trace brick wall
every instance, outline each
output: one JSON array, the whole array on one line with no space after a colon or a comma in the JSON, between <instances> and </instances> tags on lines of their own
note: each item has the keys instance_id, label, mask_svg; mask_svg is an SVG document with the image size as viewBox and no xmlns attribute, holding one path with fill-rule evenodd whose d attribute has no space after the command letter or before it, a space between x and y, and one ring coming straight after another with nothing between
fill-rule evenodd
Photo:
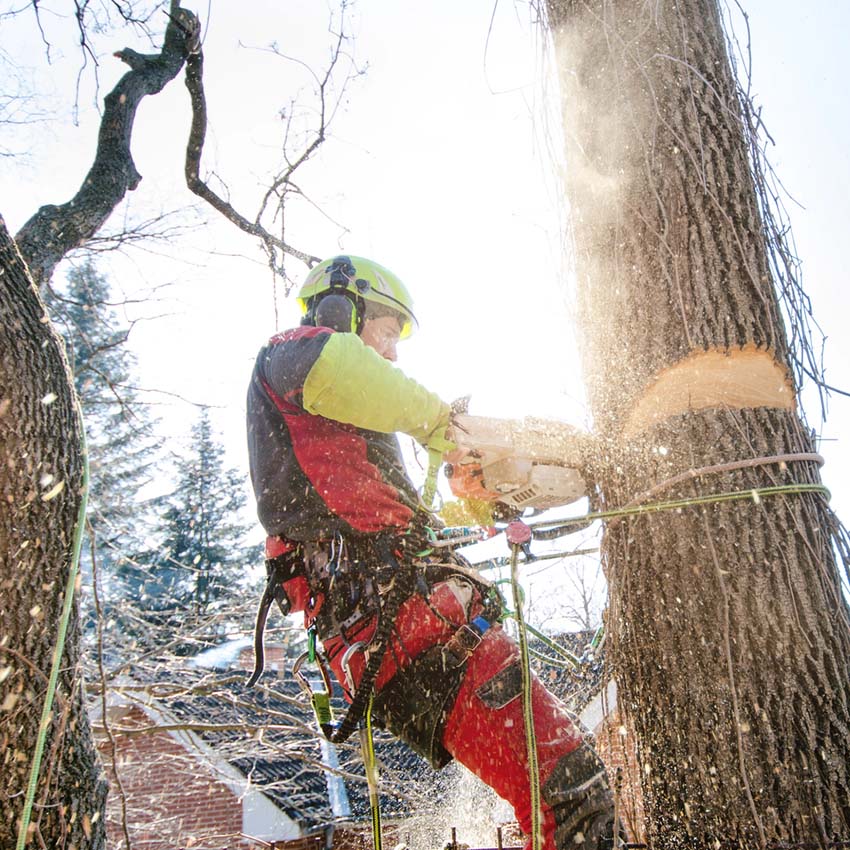
<instances>
[{"instance_id":1,"label":"brick wall","mask_svg":"<svg viewBox=\"0 0 850 850\"><path fill-rule=\"evenodd\" d=\"M269 643L264 646L264 669L268 674L273 673L283 674L292 664L292 658L287 649L286 645L278 643ZM253 671L255 659L253 645L240 650L237 663L240 668L246 671Z\"/></svg>"},{"instance_id":2,"label":"brick wall","mask_svg":"<svg viewBox=\"0 0 850 850\"><path fill-rule=\"evenodd\" d=\"M178 850L184 848L195 850L220 850L247 846L239 837L242 826L242 803L225 784L215 777L214 770L195 753L190 752L166 732L143 734L114 734L116 755L114 765L112 745L101 731L98 737L98 744L111 786L107 809L107 833L110 847L122 846L124 838L125 807L127 826L134 850ZM146 727L151 725L150 719L139 708L130 708L118 720L112 719L111 724L126 727Z\"/></svg>"}]
</instances>

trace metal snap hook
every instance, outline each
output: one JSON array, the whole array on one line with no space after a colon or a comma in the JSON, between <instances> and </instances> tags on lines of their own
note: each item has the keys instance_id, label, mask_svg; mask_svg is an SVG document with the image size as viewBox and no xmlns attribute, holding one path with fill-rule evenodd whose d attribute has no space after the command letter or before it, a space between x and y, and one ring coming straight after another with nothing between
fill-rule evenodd
<instances>
[{"instance_id":1,"label":"metal snap hook","mask_svg":"<svg viewBox=\"0 0 850 850\"><path fill-rule=\"evenodd\" d=\"M363 650L367 644L363 641L356 641L347 648L342 658L341 665L349 692L353 695L356 691L356 687L350 667L350 660L355 651Z\"/></svg>"},{"instance_id":2,"label":"metal snap hook","mask_svg":"<svg viewBox=\"0 0 850 850\"><path fill-rule=\"evenodd\" d=\"M293 667L293 674L302 689L309 697L317 723L326 736L332 731L333 716L330 702L332 691L330 674L324 661L318 654L315 659L324 685L324 692L314 691L312 685L301 669L305 661L309 659L309 651L302 654L296 661Z\"/></svg>"}]
</instances>

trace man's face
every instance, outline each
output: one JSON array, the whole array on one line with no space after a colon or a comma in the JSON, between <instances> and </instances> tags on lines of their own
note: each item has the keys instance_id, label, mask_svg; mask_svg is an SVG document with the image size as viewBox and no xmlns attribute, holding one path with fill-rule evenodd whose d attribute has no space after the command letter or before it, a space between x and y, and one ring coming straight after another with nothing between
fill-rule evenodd
<instances>
[{"instance_id":1,"label":"man's face","mask_svg":"<svg viewBox=\"0 0 850 850\"><path fill-rule=\"evenodd\" d=\"M383 316L377 318L367 319L364 323L360 336L364 344L374 349L379 355L392 362L397 362L397 354L396 347L400 337L401 328L397 319L392 316Z\"/></svg>"}]
</instances>

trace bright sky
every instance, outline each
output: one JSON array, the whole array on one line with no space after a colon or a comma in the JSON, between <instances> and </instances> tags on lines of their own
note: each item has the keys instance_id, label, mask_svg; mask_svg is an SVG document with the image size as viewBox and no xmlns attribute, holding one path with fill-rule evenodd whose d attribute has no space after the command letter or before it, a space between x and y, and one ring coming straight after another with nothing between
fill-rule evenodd
<instances>
[{"instance_id":1,"label":"bright sky","mask_svg":"<svg viewBox=\"0 0 850 850\"><path fill-rule=\"evenodd\" d=\"M400 366L448 400L472 392L472 413L501 416L548 415L587 425L559 245L563 216L552 152L559 150L559 123L546 109L541 38L524 3L485 0L434 0L426 4L360 0L353 12L354 54L367 73L352 83L322 152L297 180L327 217L304 205L290 209L287 238L301 249L324 256L344 251L373 257L400 274L414 294L422 330L402 348ZM828 380L850 391L850 351L844 254L850 190L844 36L850 27L850 3L801 4L796 0L745 0L753 35L754 91L776 144L769 157L799 206L787 201L807 287L825 335ZM129 294L166 281L175 284L147 314L168 316L138 325L133 334L144 385L216 406L232 462L244 465L244 393L255 351L276 326L271 277L252 241L200 208L213 225L153 254L111 259L104 268ZM327 52L328 9L312 0L244 0L194 4L205 25L205 73L210 125L204 164L227 182L236 205L251 217L276 157L283 125L277 112L302 90L302 104L310 103L310 77L302 67L259 49L276 39L281 51L319 68ZM65 201L75 190L90 161L96 124L87 88L79 126L47 124L17 135L29 158L0 162L4 186L2 211L12 232L42 203ZM189 119L188 96L180 79L138 111L133 149L144 182L129 202L137 216L193 203L182 178L182 159ZM834 395L823 435L824 477L845 520L850 519L850 448L844 435L850 418L850 399ZM37 76L38 85L56 87L55 117L68 117L67 96L80 61L66 30L46 14L54 44L51 77ZM23 65L44 56L31 22L3 23L3 46ZM186 433L192 410L162 397L167 428L176 440ZM102 43L101 90L107 91L124 67L107 54L125 41ZM281 328L297 322L294 305L277 294ZM817 404L807 400L810 423L819 427ZM287 267L300 276L298 262Z\"/></svg>"}]
</instances>

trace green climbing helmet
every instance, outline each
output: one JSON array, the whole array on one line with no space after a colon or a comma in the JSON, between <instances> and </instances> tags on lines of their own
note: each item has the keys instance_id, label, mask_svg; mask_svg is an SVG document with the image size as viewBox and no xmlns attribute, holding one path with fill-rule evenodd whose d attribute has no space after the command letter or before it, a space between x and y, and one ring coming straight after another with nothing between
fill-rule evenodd
<instances>
[{"instance_id":1,"label":"green climbing helmet","mask_svg":"<svg viewBox=\"0 0 850 850\"><path fill-rule=\"evenodd\" d=\"M408 291L400 279L390 271L372 260L352 255L340 255L324 261L312 268L296 298L304 316L314 312L325 295L336 294L346 296L353 304L352 330L359 330L366 315L370 312L380 314L397 314L402 325L400 339L407 338L418 323L412 309L413 301Z\"/></svg>"}]
</instances>

